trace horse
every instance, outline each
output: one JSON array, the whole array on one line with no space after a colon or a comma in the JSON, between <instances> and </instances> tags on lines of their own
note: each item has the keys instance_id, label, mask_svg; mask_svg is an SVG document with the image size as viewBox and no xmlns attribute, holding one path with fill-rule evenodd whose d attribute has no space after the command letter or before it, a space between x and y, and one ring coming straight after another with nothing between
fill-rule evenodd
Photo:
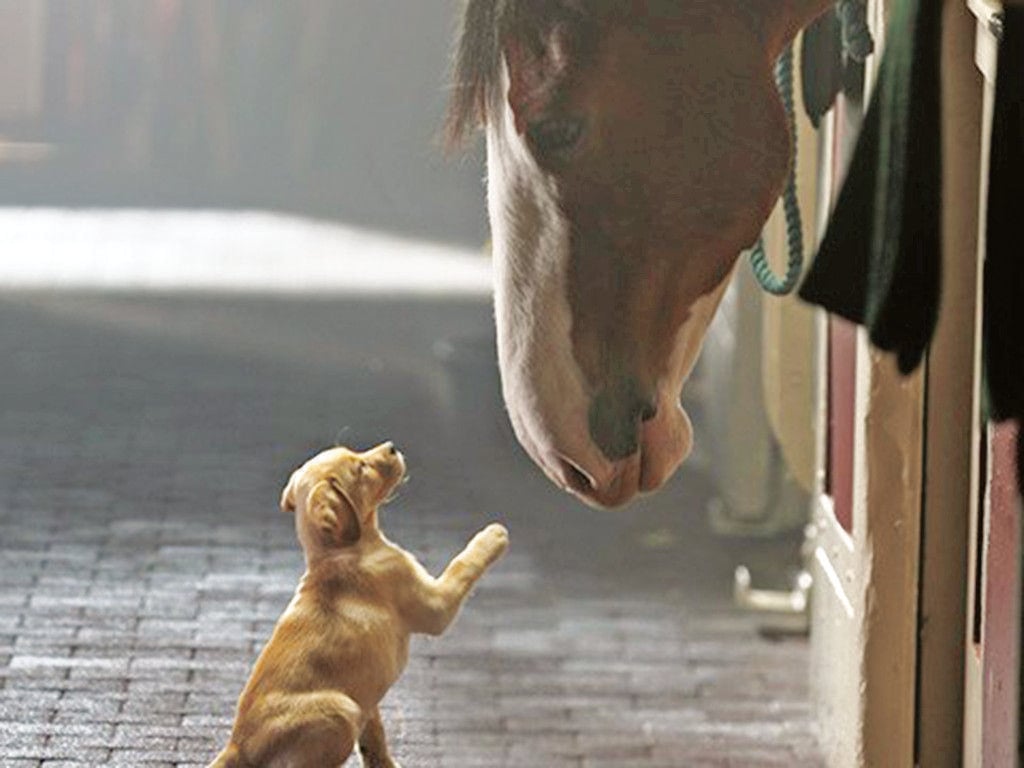
<instances>
[{"instance_id":1,"label":"horse","mask_svg":"<svg viewBox=\"0 0 1024 768\"><path fill-rule=\"evenodd\" d=\"M773 78L773 64L799 31L826 9L832 0L469 0L464 4L453 62L452 90L446 126L448 142L457 146L479 127L486 136L487 200L495 274L495 318L503 397L516 438L550 480L594 507L615 507L660 488L691 452L693 427L679 399L740 253L754 243L782 189L792 155L789 127Z\"/></svg>"}]
</instances>

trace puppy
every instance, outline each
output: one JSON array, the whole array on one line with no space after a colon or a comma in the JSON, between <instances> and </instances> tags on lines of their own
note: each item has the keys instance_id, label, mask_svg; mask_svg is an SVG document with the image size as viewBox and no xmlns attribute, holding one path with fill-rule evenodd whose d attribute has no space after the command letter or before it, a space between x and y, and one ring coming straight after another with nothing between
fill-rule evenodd
<instances>
[{"instance_id":1,"label":"puppy","mask_svg":"<svg viewBox=\"0 0 1024 768\"><path fill-rule=\"evenodd\" d=\"M362 453L335 447L312 458L293 473L281 497L281 510L295 514L297 536L305 552L306 570L287 609L280 618L239 699L231 739L209 768L335 768L343 764L357 744L364 767L398 768L387 749L378 703L406 666L410 633L441 634L452 622L476 581L508 548L506 528L494 523L479 532L436 580L412 556L388 540L378 528L378 510L405 475L404 458L389 442Z\"/></svg>"}]
</instances>

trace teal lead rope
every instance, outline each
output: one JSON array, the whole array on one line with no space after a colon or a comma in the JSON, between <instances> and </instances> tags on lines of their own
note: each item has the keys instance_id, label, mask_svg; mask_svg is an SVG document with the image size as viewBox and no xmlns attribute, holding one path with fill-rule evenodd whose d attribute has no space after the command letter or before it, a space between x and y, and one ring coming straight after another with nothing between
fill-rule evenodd
<instances>
[{"instance_id":1,"label":"teal lead rope","mask_svg":"<svg viewBox=\"0 0 1024 768\"><path fill-rule=\"evenodd\" d=\"M793 142L793 157L783 198L788 250L786 274L781 278L775 274L768 263L762 236L751 250L749 256L754 277L764 291L779 296L790 294L795 288L802 272L804 259L801 215L796 190L796 133L793 89L794 69L792 43L775 64L775 81L782 99ZM843 54L850 61L861 63L874 51L874 43L866 18L865 0L837 0L836 11L840 23Z\"/></svg>"},{"instance_id":2,"label":"teal lead rope","mask_svg":"<svg viewBox=\"0 0 1024 768\"><path fill-rule=\"evenodd\" d=\"M782 198L785 218L788 249L788 257L785 275L780 277L774 273L768 262L764 247L763 236L759 237L749 256L753 274L761 288L769 294L781 296L790 294L795 288L802 272L804 260L802 221L796 187L796 133L793 88L793 48L790 44L775 65L775 79L784 107L794 147L787 182Z\"/></svg>"}]
</instances>

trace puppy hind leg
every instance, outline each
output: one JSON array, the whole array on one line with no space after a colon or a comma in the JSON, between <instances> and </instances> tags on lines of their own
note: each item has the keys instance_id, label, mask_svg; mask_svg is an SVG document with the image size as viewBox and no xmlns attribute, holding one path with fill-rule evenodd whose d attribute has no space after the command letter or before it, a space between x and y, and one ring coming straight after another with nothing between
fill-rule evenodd
<instances>
[{"instance_id":1,"label":"puppy hind leg","mask_svg":"<svg viewBox=\"0 0 1024 768\"><path fill-rule=\"evenodd\" d=\"M359 739L359 750L363 768L401 768L390 756L387 746L385 734L379 710L375 708L369 716L363 731Z\"/></svg>"},{"instance_id":2,"label":"puppy hind leg","mask_svg":"<svg viewBox=\"0 0 1024 768\"><path fill-rule=\"evenodd\" d=\"M314 692L279 697L274 703L274 713L262 730L265 737L262 744L254 744L252 750L246 750L254 757L253 764L268 768L336 768L341 766L352 753L362 726L363 717L360 707L348 696L335 692Z\"/></svg>"}]
</instances>

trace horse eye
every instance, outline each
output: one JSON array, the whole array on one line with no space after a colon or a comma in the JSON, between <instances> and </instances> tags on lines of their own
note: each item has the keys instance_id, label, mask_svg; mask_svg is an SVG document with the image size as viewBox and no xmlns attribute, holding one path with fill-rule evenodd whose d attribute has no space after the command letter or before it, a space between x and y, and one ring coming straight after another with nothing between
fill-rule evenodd
<instances>
[{"instance_id":1,"label":"horse eye","mask_svg":"<svg viewBox=\"0 0 1024 768\"><path fill-rule=\"evenodd\" d=\"M540 153L556 155L565 154L572 150L579 142L583 132L583 121L577 118L563 117L538 120L527 127L527 137L532 146Z\"/></svg>"}]
</instances>

